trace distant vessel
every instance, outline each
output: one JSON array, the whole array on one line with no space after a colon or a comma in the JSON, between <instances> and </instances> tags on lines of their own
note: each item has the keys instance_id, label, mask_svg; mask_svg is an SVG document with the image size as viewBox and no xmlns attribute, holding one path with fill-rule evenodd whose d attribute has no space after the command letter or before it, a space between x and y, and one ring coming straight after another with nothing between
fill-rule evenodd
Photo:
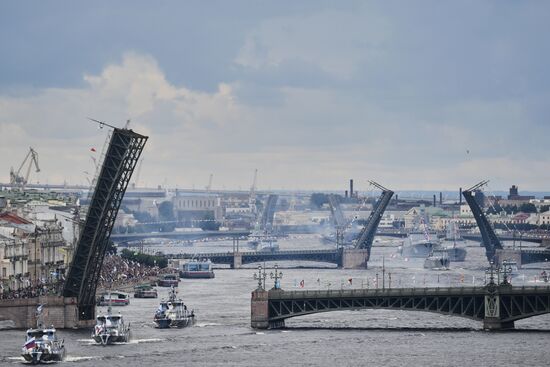
<instances>
[{"instance_id":1,"label":"distant vessel","mask_svg":"<svg viewBox=\"0 0 550 367\"><path fill-rule=\"evenodd\" d=\"M62 361L64 359L66 352L64 345L64 340L58 340L56 333L56 329L52 326L49 328L42 328L43 322L42 315L43 305L39 305L36 311L37 321L37 327L33 329L32 328L27 330L25 344L23 345L21 355L27 362L31 362L33 364Z\"/></svg>"},{"instance_id":2,"label":"distant vessel","mask_svg":"<svg viewBox=\"0 0 550 367\"><path fill-rule=\"evenodd\" d=\"M180 273L180 278L214 278L215 276L212 266L212 262L208 260L203 260L201 261L194 261L188 262L184 264Z\"/></svg>"},{"instance_id":3,"label":"distant vessel","mask_svg":"<svg viewBox=\"0 0 550 367\"><path fill-rule=\"evenodd\" d=\"M158 281L158 286L165 287L178 287L179 281L179 275L177 274L163 274Z\"/></svg>"},{"instance_id":4,"label":"distant vessel","mask_svg":"<svg viewBox=\"0 0 550 367\"><path fill-rule=\"evenodd\" d=\"M434 249L430 255L425 259L424 264L424 268L434 270L445 270L449 269L450 261L447 251L444 249Z\"/></svg>"},{"instance_id":5,"label":"distant vessel","mask_svg":"<svg viewBox=\"0 0 550 367\"><path fill-rule=\"evenodd\" d=\"M181 328L189 326L193 324L195 319L194 312L193 310L189 311L183 301L183 300L177 298L175 288L171 287L168 301L162 300L158 308L155 313L153 321L158 328Z\"/></svg>"},{"instance_id":6,"label":"distant vessel","mask_svg":"<svg viewBox=\"0 0 550 367\"><path fill-rule=\"evenodd\" d=\"M124 292L114 291L105 292L100 295L97 300L97 306L125 306L130 303L129 294Z\"/></svg>"},{"instance_id":7,"label":"distant vessel","mask_svg":"<svg viewBox=\"0 0 550 367\"><path fill-rule=\"evenodd\" d=\"M149 284L141 284L143 285L138 285L134 287L134 298L157 298L158 294L156 290Z\"/></svg>"},{"instance_id":8,"label":"distant vessel","mask_svg":"<svg viewBox=\"0 0 550 367\"><path fill-rule=\"evenodd\" d=\"M456 247L456 243L451 247L445 247L444 249L447 253L448 257L450 261L458 262L465 261L465 260L467 253L466 249L462 248Z\"/></svg>"},{"instance_id":9,"label":"distant vessel","mask_svg":"<svg viewBox=\"0 0 550 367\"><path fill-rule=\"evenodd\" d=\"M439 241L435 241L431 240L428 234L423 232L411 232L404 241L402 245L398 247L398 252L402 257L407 258L427 258L431 254L434 249L439 247L440 245Z\"/></svg>"}]
</instances>

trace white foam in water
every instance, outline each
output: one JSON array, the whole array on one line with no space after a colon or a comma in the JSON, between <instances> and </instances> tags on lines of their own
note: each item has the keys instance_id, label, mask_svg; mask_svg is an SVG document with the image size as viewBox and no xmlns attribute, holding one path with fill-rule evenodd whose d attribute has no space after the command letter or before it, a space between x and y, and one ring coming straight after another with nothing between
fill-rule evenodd
<instances>
[{"instance_id":1,"label":"white foam in water","mask_svg":"<svg viewBox=\"0 0 550 367\"><path fill-rule=\"evenodd\" d=\"M202 327L217 326L222 325L218 323L199 323L194 325L197 327Z\"/></svg>"},{"instance_id":2,"label":"white foam in water","mask_svg":"<svg viewBox=\"0 0 550 367\"><path fill-rule=\"evenodd\" d=\"M152 338L150 339L140 339L132 340L128 343L133 344L146 343L150 343L161 342L165 340L165 339L156 338Z\"/></svg>"},{"instance_id":3,"label":"white foam in water","mask_svg":"<svg viewBox=\"0 0 550 367\"><path fill-rule=\"evenodd\" d=\"M262 332L256 332L256 335L263 335L266 333Z\"/></svg>"},{"instance_id":4,"label":"white foam in water","mask_svg":"<svg viewBox=\"0 0 550 367\"><path fill-rule=\"evenodd\" d=\"M66 362L71 362L86 361L95 359L99 359L101 357L93 356L66 356L65 359Z\"/></svg>"}]
</instances>

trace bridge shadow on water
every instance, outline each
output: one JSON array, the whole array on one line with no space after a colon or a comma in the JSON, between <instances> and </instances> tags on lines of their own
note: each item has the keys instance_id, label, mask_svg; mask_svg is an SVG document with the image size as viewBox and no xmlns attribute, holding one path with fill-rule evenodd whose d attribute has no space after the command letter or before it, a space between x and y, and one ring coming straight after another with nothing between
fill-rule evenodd
<instances>
[{"instance_id":1,"label":"bridge shadow on water","mask_svg":"<svg viewBox=\"0 0 550 367\"><path fill-rule=\"evenodd\" d=\"M340 331L344 332L351 331L374 331L397 332L462 332L490 332L483 329L484 328L454 327L424 327L426 328L418 327L322 327L289 326L276 330L297 331L317 331L321 330L334 331ZM493 331L489 331L492 333L498 332L499 333L523 333L546 334L550 334L550 329L523 329L517 328L515 329Z\"/></svg>"}]
</instances>

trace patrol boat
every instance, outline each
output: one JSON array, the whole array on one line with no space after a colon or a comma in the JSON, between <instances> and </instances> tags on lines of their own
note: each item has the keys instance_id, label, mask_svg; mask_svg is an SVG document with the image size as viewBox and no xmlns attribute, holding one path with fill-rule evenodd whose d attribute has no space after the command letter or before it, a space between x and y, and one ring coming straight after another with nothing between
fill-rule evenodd
<instances>
[{"instance_id":1,"label":"patrol boat","mask_svg":"<svg viewBox=\"0 0 550 367\"><path fill-rule=\"evenodd\" d=\"M193 324L195 319L193 310L188 310L182 299L177 299L175 288L171 287L168 300L167 301L163 300L156 311L153 320L157 328L171 328L169 327L181 328L189 326Z\"/></svg>"},{"instance_id":2,"label":"patrol boat","mask_svg":"<svg viewBox=\"0 0 550 367\"><path fill-rule=\"evenodd\" d=\"M41 304L37 309L37 327L33 329L28 329L26 333L26 340L23 346L21 355L27 362L31 362L33 364L62 361L64 358L66 353L64 345L64 340L58 340L56 333L56 329L52 326L49 328L42 328L43 321L41 315L43 307Z\"/></svg>"},{"instance_id":3,"label":"patrol boat","mask_svg":"<svg viewBox=\"0 0 550 367\"><path fill-rule=\"evenodd\" d=\"M130 324L126 325L121 314L116 315L112 315L111 305L109 305L107 315L100 315L96 317L96 324L93 330L92 338L95 342L104 346L109 344L127 342L130 340Z\"/></svg>"}]
</instances>

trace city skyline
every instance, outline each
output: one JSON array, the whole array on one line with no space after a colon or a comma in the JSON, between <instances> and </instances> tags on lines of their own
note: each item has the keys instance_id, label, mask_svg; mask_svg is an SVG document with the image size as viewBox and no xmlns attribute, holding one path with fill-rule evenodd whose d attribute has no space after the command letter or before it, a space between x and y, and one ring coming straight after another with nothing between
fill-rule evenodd
<instances>
[{"instance_id":1,"label":"city skyline","mask_svg":"<svg viewBox=\"0 0 550 367\"><path fill-rule=\"evenodd\" d=\"M532 2L465 2L457 4L426 1L406 10L395 4L354 2L282 4L216 3L216 7L198 2L153 7L144 2L101 3L94 6L68 3L28 4L4 3L0 6L2 50L0 89L0 182L9 182L9 167L17 168L31 145L39 154L41 173L31 172L31 182L87 184L105 140L105 132L85 119L89 117L122 126L130 118L132 129L149 136L139 180L148 186L205 187L213 173L213 188L250 188L255 168L259 169L258 188L266 189L342 190L350 177L364 187L370 178L396 190L455 190L489 178L493 191L505 191L514 183L523 191L548 191L550 158L543 153L550 127L546 122L548 86L545 68L550 54L547 44L537 40L550 30L544 16L549 5Z\"/></svg>"}]
</instances>

